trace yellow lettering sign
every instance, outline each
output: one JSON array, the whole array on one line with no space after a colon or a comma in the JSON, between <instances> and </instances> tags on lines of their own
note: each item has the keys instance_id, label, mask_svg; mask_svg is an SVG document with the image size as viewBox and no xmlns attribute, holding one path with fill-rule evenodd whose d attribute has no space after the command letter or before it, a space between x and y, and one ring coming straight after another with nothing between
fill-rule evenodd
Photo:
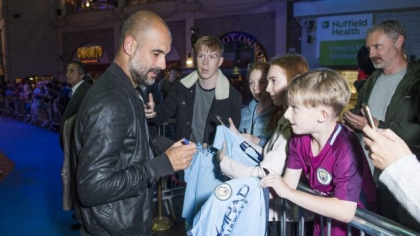
<instances>
[{"instance_id":1,"label":"yellow lettering sign","mask_svg":"<svg viewBox=\"0 0 420 236\"><path fill-rule=\"evenodd\" d=\"M88 46L86 47L79 47L77 50L77 54L79 59L87 59L98 58L102 58L103 54L103 50L101 46Z\"/></svg>"}]
</instances>

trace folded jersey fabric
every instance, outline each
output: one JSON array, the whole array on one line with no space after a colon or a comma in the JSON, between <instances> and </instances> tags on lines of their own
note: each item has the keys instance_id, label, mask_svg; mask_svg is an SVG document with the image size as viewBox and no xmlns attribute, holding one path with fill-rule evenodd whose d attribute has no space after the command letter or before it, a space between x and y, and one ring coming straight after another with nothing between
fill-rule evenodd
<instances>
[{"instance_id":1,"label":"folded jersey fabric","mask_svg":"<svg viewBox=\"0 0 420 236\"><path fill-rule=\"evenodd\" d=\"M186 235L190 236L217 235L223 235L240 236L244 235L263 236L267 234L268 210L268 189L263 189L258 186L259 179L254 177L247 177L228 181L217 186L210 197L201 208L200 212L195 217L193 227Z\"/></svg>"},{"instance_id":2,"label":"folded jersey fabric","mask_svg":"<svg viewBox=\"0 0 420 236\"><path fill-rule=\"evenodd\" d=\"M237 135L225 126L218 125L214 141L213 146L206 149L199 142L197 145L197 151L193 158L190 167L184 170L185 175L184 178L187 185L184 200L182 215L190 223L201 207L210 196L217 185L227 180L227 177L222 175L217 157L217 151L221 149L223 142L226 142L226 152L232 159L249 166L257 166L262 159L262 155L246 142L243 137Z\"/></svg>"}]
</instances>

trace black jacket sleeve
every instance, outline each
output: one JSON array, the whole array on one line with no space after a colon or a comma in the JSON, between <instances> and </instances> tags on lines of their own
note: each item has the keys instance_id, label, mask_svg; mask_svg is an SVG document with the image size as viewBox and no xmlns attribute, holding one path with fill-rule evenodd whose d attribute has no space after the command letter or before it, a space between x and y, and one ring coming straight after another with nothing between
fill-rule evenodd
<instances>
[{"instance_id":1,"label":"black jacket sleeve","mask_svg":"<svg viewBox=\"0 0 420 236\"><path fill-rule=\"evenodd\" d=\"M80 199L83 205L88 206L92 206L112 202L140 194L143 189L158 180L159 176L151 164L149 147L147 141L139 141L147 147L140 146L136 146L137 138L143 139L147 139L147 135L139 136L130 136L132 132L134 121L134 116L129 104L123 94L115 93L99 96L90 104L95 104L90 107L81 113L76 122L76 129L82 129L80 140L83 140L78 156L77 183L78 191ZM133 158L129 155L144 155L139 161L122 168L125 164L122 160L129 160ZM138 148L140 151L131 150L130 147ZM161 156L158 160L164 161L165 156Z\"/></svg>"},{"instance_id":2,"label":"black jacket sleeve","mask_svg":"<svg viewBox=\"0 0 420 236\"><path fill-rule=\"evenodd\" d=\"M179 91L181 85L179 81L177 81L172 87L172 88L167 98L156 107L155 106L156 115L151 121L158 123L166 122L170 118L174 117L177 111L177 99Z\"/></svg>"}]
</instances>

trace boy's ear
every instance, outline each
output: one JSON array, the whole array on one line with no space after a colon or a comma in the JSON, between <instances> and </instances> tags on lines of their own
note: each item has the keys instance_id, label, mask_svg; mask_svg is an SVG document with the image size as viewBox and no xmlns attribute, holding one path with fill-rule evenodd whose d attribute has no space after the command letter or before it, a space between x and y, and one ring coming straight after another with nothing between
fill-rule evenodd
<instances>
[{"instance_id":1,"label":"boy's ear","mask_svg":"<svg viewBox=\"0 0 420 236\"><path fill-rule=\"evenodd\" d=\"M331 108L325 106L321 106L319 110L318 121L319 123L323 123L328 120L332 116L333 112Z\"/></svg>"}]
</instances>

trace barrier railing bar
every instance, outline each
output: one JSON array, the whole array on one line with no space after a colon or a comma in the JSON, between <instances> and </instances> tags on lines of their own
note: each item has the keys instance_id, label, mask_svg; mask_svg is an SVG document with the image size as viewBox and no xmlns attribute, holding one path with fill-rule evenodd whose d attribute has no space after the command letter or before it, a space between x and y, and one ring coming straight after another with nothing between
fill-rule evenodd
<instances>
[{"instance_id":1,"label":"barrier railing bar","mask_svg":"<svg viewBox=\"0 0 420 236\"><path fill-rule=\"evenodd\" d=\"M298 235L303 236L304 236L305 228L304 229L305 224L305 220L304 215L303 208L299 207L299 226Z\"/></svg>"},{"instance_id":2,"label":"barrier railing bar","mask_svg":"<svg viewBox=\"0 0 420 236\"><path fill-rule=\"evenodd\" d=\"M280 219L281 221L279 225L281 225L280 229L281 235L286 235L286 212L287 211L283 210L281 212L281 219ZM280 199L281 210L282 209L286 209L286 200L284 199Z\"/></svg>"},{"instance_id":3,"label":"barrier railing bar","mask_svg":"<svg viewBox=\"0 0 420 236\"><path fill-rule=\"evenodd\" d=\"M364 209L357 208L355 216L352 221L347 224L352 227L356 228L363 232L359 235L365 235L365 233L375 236L392 236L396 235L407 236L416 236L420 235L420 233L410 229L402 225L392 221L374 213ZM315 194L306 184L299 183L298 188L300 190L308 193ZM321 227L321 235L323 235L323 227ZM320 225L323 225L322 220Z\"/></svg>"}]
</instances>

